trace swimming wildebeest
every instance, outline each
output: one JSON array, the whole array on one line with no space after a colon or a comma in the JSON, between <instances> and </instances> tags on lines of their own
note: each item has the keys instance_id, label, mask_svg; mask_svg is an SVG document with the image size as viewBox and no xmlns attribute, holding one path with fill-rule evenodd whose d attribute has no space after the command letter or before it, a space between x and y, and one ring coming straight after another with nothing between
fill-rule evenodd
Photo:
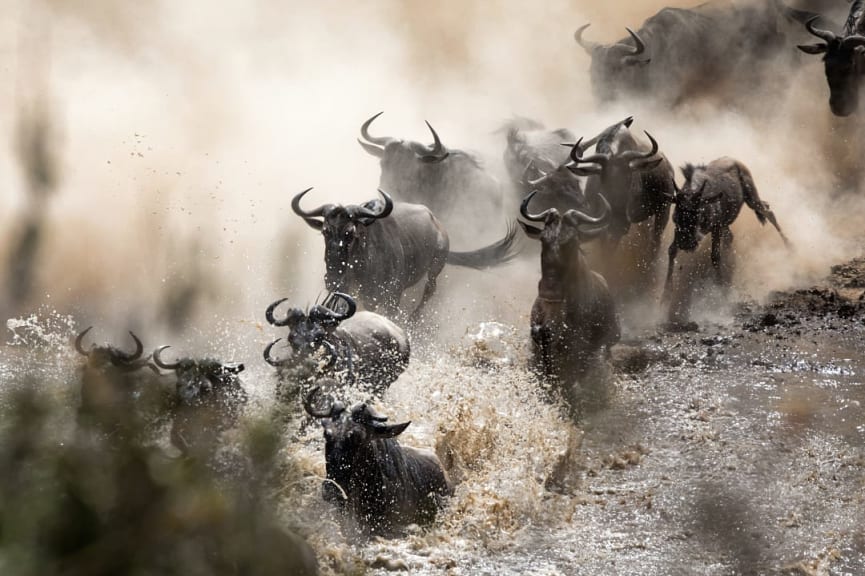
<instances>
[{"instance_id":1,"label":"swimming wildebeest","mask_svg":"<svg viewBox=\"0 0 865 576\"><path fill-rule=\"evenodd\" d=\"M529 213L528 206L536 193L532 192L522 201L521 214L528 222L542 222L544 226L540 228L521 222L526 234L541 241L541 278L538 285L538 294L531 311L532 366L539 373L558 382L565 400L575 412L580 406L595 400L585 398L575 390L574 381L583 378L602 361L601 352L608 349L620 339L620 326L615 305L604 278L590 269L581 248L581 243L604 233L609 206L605 206L605 211L600 217L592 217L574 209L561 213L553 207L538 214Z\"/></svg>"},{"instance_id":2,"label":"swimming wildebeest","mask_svg":"<svg viewBox=\"0 0 865 576\"><path fill-rule=\"evenodd\" d=\"M790 9L779 2L772 0L748 4L719 1L709 1L692 8L664 8L646 20L638 30L627 29L628 36L613 44L604 45L586 41L583 36L588 24L576 30L575 38L591 57L590 75L596 102L607 102L626 97L642 100L651 98L662 104L677 105L695 98L707 97L722 101L726 104L752 96L755 87L775 84L764 82L765 75L784 69L783 64L791 56L787 47L789 37L798 32L795 22L804 21L811 13Z\"/></svg>"},{"instance_id":3,"label":"swimming wildebeest","mask_svg":"<svg viewBox=\"0 0 865 576\"><path fill-rule=\"evenodd\" d=\"M305 398L304 407L310 415L321 420L324 431L327 480L323 485L323 495L326 500L338 502L340 506L349 511L364 531L380 534L394 533L410 523L427 523L433 520L445 497L453 494L453 488L436 455L430 451L400 446L396 439L411 423L387 424L387 418L379 414L365 403L358 403L347 411L343 403L329 399L324 409L313 406L320 389L315 387Z\"/></svg>"},{"instance_id":4,"label":"swimming wildebeest","mask_svg":"<svg viewBox=\"0 0 865 576\"><path fill-rule=\"evenodd\" d=\"M675 259L679 250L694 251L705 234L712 234L711 260L718 282L723 285L729 281L722 274L722 250L731 246L733 237L730 227L739 214L744 203L755 212L760 223L764 225L767 220L778 230L785 245L790 245L768 204L760 199L750 171L741 162L724 156L706 165L696 166L687 163L682 169L685 180L682 189L675 194L673 219L675 226L674 238L669 248L669 258L664 297L665 301L671 294Z\"/></svg>"},{"instance_id":5,"label":"swimming wildebeest","mask_svg":"<svg viewBox=\"0 0 865 576\"><path fill-rule=\"evenodd\" d=\"M651 150L643 151L629 129L634 117L629 117L611 126L596 137L595 154L583 157L580 153L580 141L573 148L571 154L573 162L570 169L581 176L598 176L588 181L586 190L587 202L591 203L599 195L603 195L611 207L607 234L614 249L629 231L632 223L640 223L652 217L653 227L649 249L648 262L654 262L657 257L663 232L669 218L671 199L675 191L673 167L663 154L658 153L658 144L649 133L645 133L651 143Z\"/></svg>"},{"instance_id":6,"label":"swimming wildebeest","mask_svg":"<svg viewBox=\"0 0 865 576\"><path fill-rule=\"evenodd\" d=\"M473 155L458 149L450 149L444 145L433 127L426 122L434 140L430 146L419 142L390 137L376 137L369 134L369 125L383 113L381 112L366 120L361 128L361 137L358 141L366 151L380 160L381 172L379 187L390 192L397 201L424 205L429 208L444 225L453 238L458 241L475 240L479 237L479 229L498 225L503 215L502 191L497 179L485 170L480 161Z\"/></svg>"},{"instance_id":7,"label":"swimming wildebeest","mask_svg":"<svg viewBox=\"0 0 865 576\"><path fill-rule=\"evenodd\" d=\"M383 316L367 311L356 312L356 303L349 295L335 292L329 300L341 300L345 305L345 311L337 312L324 305L314 305L306 313L298 307L290 308L282 319L275 318L274 311L286 298L277 300L268 307L265 314L268 322L275 326L288 326L290 331L287 340L294 355L299 355L301 361L323 347L327 350L328 363L318 371L318 376L334 376L344 383L357 383L369 387L372 393L381 394L405 369L409 362L410 352L409 340L404 330ZM271 357L271 350L280 338L267 346L264 352L265 361L279 369L298 359L276 360Z\"/></svg>"},{"instance_id":8,"label":"swimming wildebeest","mask_svg":"<svg viewBox=\"0 0 865 576\"><path fill-rule=\"evenodd\" d=\"M225 363L209 358L200 359L186 358L170 363L162 360L161 353L171 346L163 345L153 352L153 363L161 369L173 372L176 382L176 400L170 437L173 444L185 454L207 456L215 450L218 435L235 425L247 400L247 395L238 376L244 369L243 363Z\"/></svg>"},{"instance_id":9,"label":"swimming wildebeest","mask_svg":"<svg viewBox=\"0 0 865 576\"><path fill-rule=\"evenodd\" d=\"M382 311L387 317L395 317L400 311L400 301L404 292L426 277L426 283L422 298L412 314L414 319L435 291L437 278L446 264L482 269L504 263L514 257L513 245L516 239L516 228L511 225L502 239L481 249L469 252L450 252L448 233L428 208L418 204L394 202L386 192L379 190L385 202L374 200L361 205L342 205L326 204L310 211L301 210L300 201L310 188L294 196L291 208L311 227L322 232L325 242L325 282L327 290L353 294L365 308Z\"/></svg>"},{"instance_id":10,"label":"swimming wildebeest","mask_svg":"<svg viewBox=\"0 0 865 576\"><path fill-rule=\"evenodd\" d=\"M162 408L163 401L154 373L141 370L148 367L149 356L143 356L143 344L133 332L129 333L135 344L134 352L126 352L109 345L84 347L84 339L91 330L92 326L82 331L75 339L75 349L87 358L81 378L79 417L99 426L107 431L134 430L141 429Z\"/></svg>"},{"instance_id":11,"label":"swimming wildebeest","mask_svg":"<svg viewBox=\"0 0 865 576\"><path fill-rule=\"evenodd\" d=\"M820 38L824 42L811 45L798 45L799 49L808 54L824 54L825 73L830 91L830 108L836 116L847 116L855 112L858 107L860 85L865 74L865 0L855 0L851 5L849 14L841 33L837 35L830 31L816 28L815 22L819 17L810 18L806 24L807 31Z\"/></svg>"}]
</instances>

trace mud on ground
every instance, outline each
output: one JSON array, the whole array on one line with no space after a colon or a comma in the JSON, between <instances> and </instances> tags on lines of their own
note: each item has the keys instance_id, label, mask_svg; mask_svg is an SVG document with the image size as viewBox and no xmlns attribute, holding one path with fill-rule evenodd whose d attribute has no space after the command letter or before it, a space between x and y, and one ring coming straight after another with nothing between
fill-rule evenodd
<instances>
[{"instance_id":1,"label":"mud on ground","mask_svg":"<svg viewBox=\"0 0 865 576\"><path fill-rule=\"evenodd\" d=\"M615 403L584 421L583 451L585 505L577 508L572 524L576 533L568 537L580 548L574 567L578 573L673 574L865 574L865 354L865 257L833 267L827 279L809 288L771 294L765 304L739 303L730 324L701 324L696 332L643 331L615 350L614 363L622 376Z\"/></svg>"}]
</instances>

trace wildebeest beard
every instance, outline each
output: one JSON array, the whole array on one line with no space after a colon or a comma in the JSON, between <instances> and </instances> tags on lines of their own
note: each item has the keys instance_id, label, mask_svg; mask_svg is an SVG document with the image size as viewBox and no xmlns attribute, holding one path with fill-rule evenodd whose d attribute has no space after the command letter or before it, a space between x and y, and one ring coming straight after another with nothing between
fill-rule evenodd
<instances>
[{"instance_id":1,"label":"wildebeest beard","mask_svg":"<svg viewBox=\"0 0 865 576\"><path fill-rule=\"evenodd\" d=\"M357 256L364 253L363 249L366 239L365 225L357 225L356 219L352 216L341 206L337 206L325 216L324 221L323 233L325 240L325 262L326 266L325 281L327 290L351 293L355 293L359 287L358 279L362 277L363 260Z\"/></svg>"}]
</instances>

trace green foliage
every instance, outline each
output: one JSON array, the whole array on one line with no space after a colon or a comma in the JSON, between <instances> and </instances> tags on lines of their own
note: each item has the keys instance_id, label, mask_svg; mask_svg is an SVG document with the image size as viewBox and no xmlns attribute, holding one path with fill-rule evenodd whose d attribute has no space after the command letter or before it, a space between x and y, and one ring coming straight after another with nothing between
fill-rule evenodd
<instances>
[{"instance_id":1,"label":"green foliage","mask_svg":"<svg viewBox=\"0 0 865 576\"><path fill-rule=\"evenodd\" d=\"M70 576L131 575L300 575L317 573L314 553L302 539L278 526L275 514L276 505L270 497L280 477L281 436L267 420L251 422L228 467L211 462L179 457L145 441L146 434L111 434L81 418L72 426L69 407L49 397L34 383L5 388L0 415L0 574L16 576L65 574Z\"/></svg>"}]
</instances>

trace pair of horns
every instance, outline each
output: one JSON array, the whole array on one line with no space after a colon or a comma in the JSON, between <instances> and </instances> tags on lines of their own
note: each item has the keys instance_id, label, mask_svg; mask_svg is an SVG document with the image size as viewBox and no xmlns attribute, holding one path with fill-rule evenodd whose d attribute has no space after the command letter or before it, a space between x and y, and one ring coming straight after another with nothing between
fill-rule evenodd
<instances>
[{"instance_id":1,"label":"pair of horns","mask_svg":"<svg viewBox=\"0 0 865 576\"><path fill-rule=\"evenodd\" d=\"M114 351L114 355L119 362L133 362L141 358L144 348L142 343L138 337L131 331L129 331L130 337L134 340L136 347L135 351L131 353L127 353L120 351ZM83 347L83 340L93 327L91 326L81 332L76 338L75 343L75 347L78 352L85 356L89 356L95 346L92 343L88 350Z\"/></svg>"},{"instance_id":2,"label":"pair of horns","mask_svg":"<svg viewBox=\"0 0 865 576\"><path fill-rule=\"evenodd\" d=\"M314 188L310 187L296 195L293 199L291 205L294 212L305 220L309 225L321 230L323 226L323 220L318 220L328 214L335 206L331 204L322 205L315 209L308 211L303 210L300 206L300 202L304 195ZM378 219L388 217L393 210L394 204L390 195L381 189L377 189L384 199L384 204L379 211L375 211L361 205L352 205L345 207L350 216L356 219Z\"/></svg>"},{"instance_id":3,"label":"pair of horns","mask_svg":"<svg viewBox=\"0 0 865 576\"><path fill-rule=\"evenodd\" d=\"M601 215L597 217L593 217L581 211L574 209L568 210L564 215L574 217L580 224L600 224L606 219L611 209L609 204L605 198L601 195L600 197L604 206L604 210ZM548 216L559 212L554 208L550 208L538 214L533 214L528 211L528 206L538 190L534 190L525 197L521 204L520 210L521 214L526 220L534 222L545 222Z\"/></svg>"},{"instance_id":4,"label":"pair of horns","mask_svg":"<svg viewBox=\"0 0 865 576\"><path fill-rule=\"evenodd\" d=\"M379 158L383 157L385 146L396 139L389 137L375 137L369 134L369 127L374 120L384 113L379 112L363 123L360 130L362 139L357 140L367 152ZM431 133L434 141L432 146L422 146L419 148L414 148L415 153L421 161L431 163L440 162L447 158L450 153L442 143L437 133L428 121L425 122Z\"/></svg>"},{"instance_id":5,"label":"pair of horns","mask_svg":"<svg viewBox=\"0 0 865 576\"><path fill-rule=\"evenodd\" d=\"M648 152L642 152L638 150L628 150L618 154L614 155L610 153L597 153L587 157L581 156L584 149L582 145L582 138L573 146L570 155L572 163L567 166L576 168L583 164L595 165L598 170L602 170L613 160L624 162L628 162L629 168L633 170L639 170L645 168L652 167L656 162L655 155L659 152L659 147L657 142L650 133L644 131L652 146Z\"/></svg>"},{"instance_id":6,"label":"pair of horns","mask_svg":"<svg viewBox=\"0 0 865 576\"><path fill-rule=\"evenodd\" d=\"M623 64L634 64L648 62L637 59L636 57L644 53L646 49L646 45L639 36L632 30L626 27L627 31L633 40L635 45L631 46L626 44L616 44L615 46L622 48L624 50L624 54L621 59ZM594 50L600 47L600 44L583 39L583 32L592 24L585 24L575 31L574 37L576 41L589 55L593 54Z\"/></svg>"},{"instance_id":7,"label":"pair of horns","mask_svg":"<svg viewBox=\"0 0 865 576\"><path fill-rule=\"evenodd\" d=\"M340 322L353 316L357 309L356 301L349 295L339 292L335 292L328 298L328 302L337 302L339 299L346 303L346 309L344 313L339 313L328 307L324 306L317 306L313 307L309 314L314 320L329 320ZM277 319L275 316L275 310L279 305L287 300L287 298L282 298L270 304L266 310L265 315L268 322L272 325L282 327L290 324L297 319L298 315L302 316L304 314L298 308L291 308L283 319Z\"/></svg>"}]
</instances>

